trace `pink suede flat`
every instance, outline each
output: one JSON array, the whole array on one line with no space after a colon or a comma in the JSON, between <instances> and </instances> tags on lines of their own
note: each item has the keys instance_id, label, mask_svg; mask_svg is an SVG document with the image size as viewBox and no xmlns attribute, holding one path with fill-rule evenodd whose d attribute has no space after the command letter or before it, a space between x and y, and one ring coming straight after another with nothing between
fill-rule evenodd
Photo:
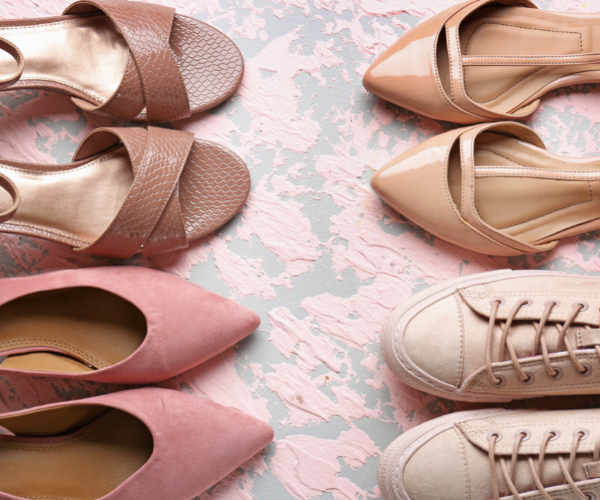
<instances>
[{"instance_id":1,"label":"pink suede flat","mask_svg":"<svg viewBox=\"0 0 600 500\"><path fill-rule=\"evenodd\" d=\"M239 411L175 391L155 388L142 388L77 401L46 405L0 416L0 424L14 435L0 435L0 498L7 500L40 499L114 500L191 500L241 465L266 446L273 438L273 430L269 425Z\"/></svg>"},{"instance_id":2,"label":"pink suede flat","mask_svg":"<svg viewBox=\"0 0 600 500\"><path fill-rule=\"evenodd\" d=\"M105 267L62 271L29 277L3 279L0 289L0 375L12 374L78 379L117 384L145 384L164 380L189 370L232 346L254 331L260 323L258 315L244 307L195 285L165 273L137 267Z\"/></svg>"}]
</instances>

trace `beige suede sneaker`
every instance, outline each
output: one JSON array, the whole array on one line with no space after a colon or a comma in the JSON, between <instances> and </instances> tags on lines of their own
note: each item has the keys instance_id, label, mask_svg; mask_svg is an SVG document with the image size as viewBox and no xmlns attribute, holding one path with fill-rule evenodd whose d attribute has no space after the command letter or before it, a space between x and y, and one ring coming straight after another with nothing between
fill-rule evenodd
<instances>
[{"instance_id":1,"label":"beige suede sneaker","mask_svg":"<svg viewBox=\"0 0 600 500\"><path fill-rule=\"evenodd\" d=\"M507 410L495 409L455 413L430 421L405 433L388 447L381 458L378 469L378 483L385 500L486 500L503 498L514 500L595 500L600 497L600 409L559 411Z\"/></svg>"},{"instance_id":2,"label":"beige suede sneaker","mask_svg":"<svg viewBox=\"0 0 600 500\"><path fill-rule=\"evenodd\" d=\"M395 310L388 319L381 336L382 351L387 364L403 382L420 390L449 399L474 402L506 402L511 400L544 396L600 393L600 278L545 271L499 271L463 277L432 287L415 295Z\"/></svg>"}]
</instances>

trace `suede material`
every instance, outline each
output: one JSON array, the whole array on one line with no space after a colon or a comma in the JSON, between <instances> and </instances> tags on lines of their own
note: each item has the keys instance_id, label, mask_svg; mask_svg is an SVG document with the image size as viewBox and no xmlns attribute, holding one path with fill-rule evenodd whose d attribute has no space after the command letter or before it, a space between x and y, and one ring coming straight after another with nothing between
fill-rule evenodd
<instances>
[{"instance_id":1,"label":"suede material","mask_svg":"<svg viewBox=\"0 0 600 500\"><path fill-rule=\"evenodd\" d=\"M463 337L463 322L456 296L452 295L426 308L414 317L407 326L404 335L404 343L406 351L414 363L429 374L449 384L460 386L464 354Z\"/></svg>"},{"instance_id":2,"label":"suede material","mask_svg":"<svg viewBox=\"0 0 600 500\"><path fill-rule=\"evenodd\" d=\"M105 267L62 271L29 277L4 279L0 292L0 306L14 299L34 293L73 287L95 287L119 296L135 305L145 316L147 323L147 335L141 346L128 358L110 367L87 373L59 373L23 370L3 369L0 365L0 376L9 373L57 378L83 379L106 383L125 384L147 384L167 379L189 370L234 345L254 331L260 323L258 315L246 308L195 285L168 274L143 268L129 267Z\"/></svg>"},{"instance_id":3,"label":"suede material","mask_svg":"<svg viewBox=\"0 0 600 500\"><path fill-rule=\"evenodd\" d=\"M411 500L431 500L438 495L432 496L432 492L444 492L444 500L469 499L468 480L468 471L460 434L454 427L444 432L435 436L421 447L411 458L404 471L403 481Z\"/></svg>"},{"instance_id":4,"label":"suede material","mask_svg":"<svg viewBox=\"0 0 600 500\"><path fill-rule=\"evenodd\" d=\"M500 458L506 460L507 469L511 470L511 458L516 442L522 432L528 433L528 437L520 442L512 481L524 500L542 500L528 462L531 458L537 468L541 446L546 432L553 430L557 437L547 444L540 480L553 499L574 500L578 498L567 483L559 463L559 455L568 463L576 432L580 430L590 433L577 443L575 458L569 472L579 488L586 494L592 494L596 499L600 494L600 480L588 478L594 447L600 433L600 410L596 409L547 411L529 410L491 411L477 410L451 414L428 422L409 431L392 444L383 457L384 468L378 472L386 500L489 500L493 498L492 477L488 453L490 432L501 434L495 446L494 475L498 482L500 498L514 499L501 469Z\"/></svg>"},{"instance_id":5,"label":"suede material","mask_svg":"<svg viewBox=\"0 0 600 500\"><path fill-rule=\"evenodd\" d=\"M118 409L133 415L146 425L152 434L154 444L152 456L144 465L117 488L98 500L189 500L198 495L217 482L261 450L273 439L273 430L269 425L235 409L224 407L213 402L170 390L154 388L142 388L71 402L47 405L17 412L11 416L25 415L34 411L68 406L97 405ZM11 495L0 493L2 500L23 500Z\"/></svg>"}]
</instances>

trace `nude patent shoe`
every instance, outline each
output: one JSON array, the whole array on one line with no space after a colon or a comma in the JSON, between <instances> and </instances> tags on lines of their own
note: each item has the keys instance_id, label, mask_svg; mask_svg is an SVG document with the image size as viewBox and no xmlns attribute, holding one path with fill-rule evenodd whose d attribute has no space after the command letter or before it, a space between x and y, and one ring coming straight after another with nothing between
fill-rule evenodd
<instances>
[{"instance_id":1,"label":"nude patent shoe","mask_svg":"<svg viewBox=\"0 0 600 500\"><path fill-rule=\"evenodd\" d=\"M595 35L595 29L600 21L600 14L563 14L538 9L530 0L471 0L452 7L422 23L410 31L384 53L369 69L364 77L364 86L371 92L402 107L435 119L464 124L510 120L522 118L534 112L544 94L556 88L583 83L595 83L600 81L600 37Z\"/></svg>"},{"instance_id":2,"label":"nude patent shoe","mask_svg":"<svg viewBox=\"0 0 600 500\"><path fill-rule=\"evenodd\" d=\"M93 381L116 384L146 384L161 381L185 372L231 347L256 330L260 322L258 315L246 308L186 281L163 272L128 266L68 270L27 277L2 279L0 290L0 376L23 375Z\"/></svg>"},{"instance_id":3,"label":"nude patent shoe","mask_svg":"<svg viewBox=\"0 0 600 500\"><path fill-rule=\"evenodd\" d=\"M464 276L430 287L415 294L396 308L389 317L381 333L381 351L388 367L407 385L442 398L473 403L502 403L534 397L600 394L600 278L552 271L517 271L503 270Z\"/></svg>"},{"instance_id":4,"label":"nude patent shoe","mask_svg":"<svg viewBox=\"0 0 600 500\"><path fill-rule=\"evenodd\" d=\"M405 432L386 449L380 460L378 468L378 483L384 500L527 500L594 500L600 497L600 409L587 409L548 411L530 410L507 410L497 408L452 413L429 421Z\"/></svg>"},{"instance_id":5,"label":"nude patent shoe","mask_svg":"<svg viewBox=\"0 0 600 500\"><path fill-rule=\"evenodd\" d=\"M372 186L376 193L400 213L436 236L470 250L491 255L511 256L550 251L560 239L600 229L600 171L597 158L564 158L549 153L538 135L526 126L511 121L457 129L431 138L382 167L372 179Z\"/></svg>"},{"instance_id":6,"label":"nude patent shoe","mask_svg":"<svg viewBox=\"0 0 600 500\"><path fill-rule=\"evenodd\" d=\"M195 19L177 14L174 8L150 3L124 0L85 0L72 4L62 16L32 19L0 20L0 90L41 89L56 90L70 95L75 104L87 111L97 112L127 121L142 120L158 123L184 118L217 105L232 95L240 84L244 69L243 58L233 41L216 29Z\"/></svg>"},{"instance_id":7,"label":"nude patent shoe","mask_svg":"<svg viewBox=\"0 0 600 500\"><path fill-rule=\"evenodd\" d=\"M240 211L249 194L250 174L243 160L229 149L214 143L197 139L191 133L154 127L104 128L93 131L81 143L72 163L65 165L32 164L0 159L0 218L0 231L44 238L69 245L84 253L101 256L125 259L138 254L149 256L187 248L190 243L220 228Z\"/></svg>"},{"instance_id":8,"label":"nude patent shoe","mask_svg":"<svg viewBox=\"0 0 600 500\"><path fill-rule=\"evenodd\" d=\"M70 402L45 405L0 416L0 425L13 435L0 435L0 466L3 471L0 481L0 498L7 500L42 499L114 500L190 500L223 478L268 445L273 437L273 430L269 425L239 411L219 405L210 401L175 391L155 388L142 388Z\"/></svg>"}]
</instances>

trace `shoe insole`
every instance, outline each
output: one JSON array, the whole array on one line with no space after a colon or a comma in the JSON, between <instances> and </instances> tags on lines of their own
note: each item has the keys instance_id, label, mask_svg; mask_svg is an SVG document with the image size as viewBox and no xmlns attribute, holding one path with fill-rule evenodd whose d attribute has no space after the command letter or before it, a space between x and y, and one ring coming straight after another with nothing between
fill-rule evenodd
<instances>
[{"instance_id":1,"label":"shoe insole","mask_svg":"<svg viewBox=\"0 0 600 500\"><path fill-rule=\"evenodd\" d=\"M28 295L0 306L0 356L6 357L0 367L5 368L55 372L87 372L111 366L125 359L136 351L145 339L147 327L144 315L136 306L122 298L104 290L88 287L78 287Z\"/></svg>"},{"instance_id":2,"label":"shoe insole","mask_svg":"<svg viewBox=\"0 0 600 500\"><path fill-rule=\"evenodd\" d=\"M578 225L600 219L600 163L597 158L562 158L536 147L505 135L493 133L483 133L478 137L475 147L476 178L475 183L475 202L478 213L487 224L527 243L538 243L552 240L551 236ZM459 153L456 149L452 154L449 173L449 183L454 202L461 210L461 170ZM548 177L548 172L553 172L559 176L578 171L583 172L590 177L599 180L573 180L536 178L537 175Z\"/></svg>"},{"instance_id":3,"label":"shoe insole","mask_svg":"<svg viewBox=\"0 0 600 500\"><path fill-rule=\"evenodd\" d=\"M463 22L460 33L461 45L464 55L518 55L522 56L575 54L600 52L600 15L571 15L521 7L491 6L477 11ZM466 67L464 75L467 94L475 101L496 112L516 112L531 101L540 90L567 75L600 70L600 64L591 65L525 66L518 67L490 66Z\"/></svg>"},{"instance_id":4,"label":"shoe insole","mask_svg":"<svg viewBox=\"0 0 600 500\"><path fill-rule=\"evenodd\" d=\"M9 41L20 49L24 57L24 70L21 81L52 82L60 84L74 90L76 95L84 94L92 98L92 102L104 103L116 92L124 75L129 54L125 41L107 16L91 16L65 20L53 19L57 22L45 22L24 26L3 26L0 21L0 37ZM18 67L16 61L4 51L0 51L0 77L9 77L17 71Z\"/></svg>"},{"instance_id":5,"label":"shoe insole","mask_svg":"<svg viewBox=\"0 0 600 500\"><path fill-rule=\"evenodd\" d=\"M130 160L124 147L93 160L70 165L33 165L29 168L21 168L18 164L10 165L0 163L0 173L12 180L21 193L21 203L13 218L2 225L5 232L13 228L15 233L27 228L38 233L49 233L57 240L77 247L84 246L94 241L108 228L126 199L134 177ZM7 192L0 190L0 211L9 209L12 205L12 200Z\"/></svg>"},{"instance_id":6,"label":"shoe insole","mask_svg":"<svg viewBox=\"0 0 600 500\"><path fill-rule=\"evenodd\" d=\"M147 462L153 452L153 440L150 431L140 420L120 410L90 406L88 411L98 414L98 408L105 412L81 430L62 438L46 433L46 438L31 438L15 436L0 437L0 492L20 498L62 500L97 500L114 490ZM69 407L37 413L36 433L41 433L46 421L69 420L68 410L74 410L78 418L85 407ZM18 417L6 420L0 419L0 424L13 430L12 425L19 427Z\"/></svg>"}]
</instances>

